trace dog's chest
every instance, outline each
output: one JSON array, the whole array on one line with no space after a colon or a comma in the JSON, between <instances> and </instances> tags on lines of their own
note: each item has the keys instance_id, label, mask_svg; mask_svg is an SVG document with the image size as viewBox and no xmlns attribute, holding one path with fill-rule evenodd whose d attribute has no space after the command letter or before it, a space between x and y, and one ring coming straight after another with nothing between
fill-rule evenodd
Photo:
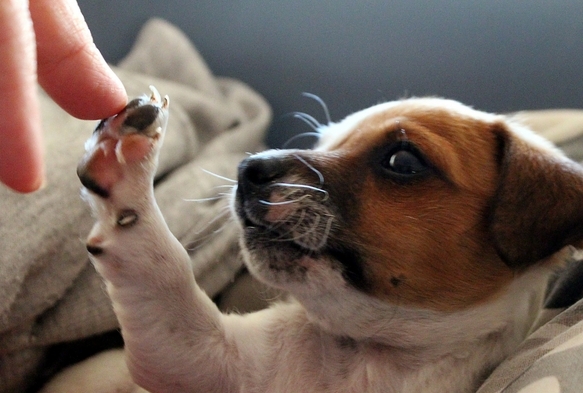
<instances>
[{"instance_id":1,"label":"dog's chest","mask_svg":"<svg viewBox=\"0 0 583 393\"><path fill-rule=\"evenodd\" d=\"M261 354L255 353L257 361L246 373L251 378L243 384L242 392L269 392L276 393L309 391L314 393L325 392L352 393L373 392L394 393L451 393L472 391L477 377L481 377L484 371L483 360L493 354L483 353L480 344L476 350L476 356L455 356L451 355L437 356L422 352L397 350L393 348L363 344L350 339L329 335L307 321L296 324L288 320L267 334L271 336L267 341L277 342L277 350L268 350Z\"/></svg>"},{"instance_id":2,"label":"dog's chest","mask_svg":"<svg viewBox=\"0 0 583 393\"><path fill-rule=\"evenodd\" d=\"M296 369L288 373L281 373L282 370L263 386L267 388L261 391L276 393L306 391L317 393L321 392L354 393L370 392L387 393L458 393L473 391L476 377L475 371L471 367L466 368L461 360L453 358L449 358L427 366L416 368L410 368L406 365L399 365L380 358L369 357L359 354L351 358L329 359L318 365L314 364L308 359L299 359L301 370Z\"/></svg>"}]
</instances>

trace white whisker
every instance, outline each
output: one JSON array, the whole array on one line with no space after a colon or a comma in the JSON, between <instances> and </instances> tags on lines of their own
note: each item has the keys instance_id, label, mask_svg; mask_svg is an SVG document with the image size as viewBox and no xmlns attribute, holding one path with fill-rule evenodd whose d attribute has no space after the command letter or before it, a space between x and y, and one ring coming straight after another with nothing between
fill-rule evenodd
<instances>
[{"instance_id":1,"label":"white whisker","mask_svg":"<svg viewBox=\"0 0 583 393\"><path fill-rule=\"evenodd\" d=\"M300 216L295 224L290 228L289 232L293 233L295 231L299 228L305 219L306 212L303 208L300 212Z\"/></svg>"},{"instance_id":2,"label":"white whisker","mask_svg":"<svg viewBox=\"0 0 583 393\"><path fill-rule=\"evenodd\" d=\"M224 206L216 216L210 221L206 223L199 229L193 233L198 236L187 244L186 248L188 252L194 252L202 247L214 237L228 227L233 220L233 218L230 214L229 206ZM218 220L223 220L218 225L216 224Z\"/></svg>"},{"instance_id":3,"label":"white whisker","mask_svg":"<svg viewBox=\"0 0 583 393\"><path fill-rule=\"evenodd\" d=\"M227 215L230 214L230 211L227 206L227 208L225 208L218 214L208 222L199 229L194 232L196 235L200 234L207 229L216 222L223 218ZM223 223L220 227L224 227L227 223ZM215 231L212 232L216 232L216 229Z\"/></svg>"},{"instance_id":4,"label":"white whisker","mask_svg":"<svg viewBox=\"0 0 583 393\"><path fill-rule=\"evenodd\" d=\"M321 219L321 215L319 214L315 214L314 222L308 230L304 231L293 238L296 240L304 238L309 235L313 234L318 228L318 225Z\"/></svg>"},{"instance_id":5,"label":"white whisker","mask_svg":"<svg viewBox=\"0 0 583 393\"><path fill-rule=\"evenodd\" d=\"M183 201L187 202L191 202L200 203L206 202L219 200L225 198L226 194L222 194L213 197L203 198L199 198L189 199L183 198Z\"/></svg>"},{"instance_id":6,"label":"white whisker","mask_svg":"<svg viewBox=\"0 0 583 393\"><path fill-rule=\"evenodd\" d=\"M271 206L275 206L286 205L296 203L304 199L312 197L308 194L306 194L296 199L283 201L279 202L272 202L264 200L259 200L258 202L265 205Z\"/></svg>"},{"instance_id":7,"label":"white whisker","mask_svg":"<svg viewBox=\"0 0 583 393\"><path fill-rule=\"evenodd\" d=\"M319 122L312 116L308 114L301 112L292 112L291 115L295 118L299 119L303 121L315 131L317 132L322 126L323 125Z\"/></svg>"},{"instance_id":8,"label":"white whisker","mask_svg":"<svg viewBox=\"0 0 583 393\"><path fill-rule=\"evenodd\" d=\"M323 100L318 96L314 94L306 92L302 93L302 95L306 97L311 98L315 100L320 104L324 111L325 117L327 121L327 125L328 124L332 123L331 118L328 107L327 106Z\"/></svg>"},{"instance_id":9,"label":"white whisker","mask_svg":"<svg viewBox=\"0 0 583 393\"><path fill-rule=\"evenodd\" d=\"M279 183L274 183L272 186L286 187L293 188L305 189L322 193L326 195L326 197L328 196L328 192L326 190L316 187L308 185L303 184L285 183L281 183L277 182Z\"/></svg>"},{"instance_id":10,"label":"white whisker","mask_svg":"<svg viewBox=\"0 0 583 393\"><path fill-rule=\"evenodd\" d=\"M321 136L320 132L316 131L314 132L306 132L295 135L287 140L284 144L283 143L282 149L287 149L290 144L294 141L300 138L308 136L315 136L318 140Z\"/></svg>"},{"instance_id":11,"label":"white whisker","mask_svg":"<svg viewBox=\"0 0 583 393\"><path fill-rule=\"evenodd\" d=\"M328 239L329 236L332 229L332 225L334 221L334 216L332 215L328 215L328 219L326 223L326 227L323 234L322 239L323 237L324 241Z\"/></svg>"},{"instance_id":12,"label":"white whisker","mask_svg":"<svg viewBox=\"0 0 583 393\"><path fill-rule=\"evenodd\" d=\"M294 157L297 159L305 165L317 175L319 179L319 185L322 186L323 186L324 182L324 178L322 174L322 173L300 156L298 154L294 154Z\"/></svg>"},{"instance_id":13,"label":"white whisker","mask_svg":"<svg viewBox=\"0 0 583 393\"><path fill-rule=\"evenodd\" d=\"M237 183L237 181L233 179L228 178L217 174L203 168L200 168L202 171L215 177L232 183Z\"/></svg>"}]
</instances>

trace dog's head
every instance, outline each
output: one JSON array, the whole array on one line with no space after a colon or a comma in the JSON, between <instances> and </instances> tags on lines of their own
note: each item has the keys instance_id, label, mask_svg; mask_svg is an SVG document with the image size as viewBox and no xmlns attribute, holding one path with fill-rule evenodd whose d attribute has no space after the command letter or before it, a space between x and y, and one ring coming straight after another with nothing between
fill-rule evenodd
<instances>
[{"instance_id":1,"label":"dog's head","mask_svg":"<svg viewBox=\"0 0 583 393\"><path fill-rule=\"evenodd\" d=\"M432 98L406 100L381 104L352 115L337 124L331 124L321 129L321 139L314 150L292 150L270 151L249 157L240 164L235 209L243 228L242 244L246 261L252 272L267 283L287 290L304 300L316 297L318 302L355 293L384 303L445 312L467 309L496 297L517 277L565 246L583 238L583 171L546 141L502 116L479 112L453 101Z\"/></svg>"}]
</instances>

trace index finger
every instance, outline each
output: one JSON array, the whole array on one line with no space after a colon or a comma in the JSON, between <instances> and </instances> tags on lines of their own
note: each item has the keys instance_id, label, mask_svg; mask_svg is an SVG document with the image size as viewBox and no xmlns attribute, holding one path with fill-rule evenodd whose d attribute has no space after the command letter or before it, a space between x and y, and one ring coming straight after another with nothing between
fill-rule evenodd
<instances>
[{"instance_id":1,"label":"index finger","mask_svg":"<svg viewBox=\"0 0 583 393\"><path fill-rule=\"evenodd\" d=\"M28 2L36 36L37 48L38 80L45 90L59 105L73 116L85 119L98 119L110 116L121 110L127 102L127 95L121 82L107 64L96 47L76 0L35 0Z\"/></svg>"}]
</instances>

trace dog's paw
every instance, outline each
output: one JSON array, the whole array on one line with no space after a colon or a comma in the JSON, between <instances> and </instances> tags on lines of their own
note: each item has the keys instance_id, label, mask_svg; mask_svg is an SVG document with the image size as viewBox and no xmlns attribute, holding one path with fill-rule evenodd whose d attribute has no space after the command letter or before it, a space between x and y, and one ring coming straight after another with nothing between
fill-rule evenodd
<instances>
[{"instance_id":1,"label":"dog's paw","mask_svg":"<svg viewBox=\"0 0 583 393\"><path fill-rule=\"evenodd\" d=\"M151 95L133 99L119 114L102 120L96 128L91 138L87 141L85 146L86 152L78 166L77 173L84 187L93 193L103 198L109 197L115 184L127 177L153 177L157 163L159 151L167 123L169 100L167 96L161 98L158 92L154 87L150 85Z\"/></svg>"}]
</instances>

